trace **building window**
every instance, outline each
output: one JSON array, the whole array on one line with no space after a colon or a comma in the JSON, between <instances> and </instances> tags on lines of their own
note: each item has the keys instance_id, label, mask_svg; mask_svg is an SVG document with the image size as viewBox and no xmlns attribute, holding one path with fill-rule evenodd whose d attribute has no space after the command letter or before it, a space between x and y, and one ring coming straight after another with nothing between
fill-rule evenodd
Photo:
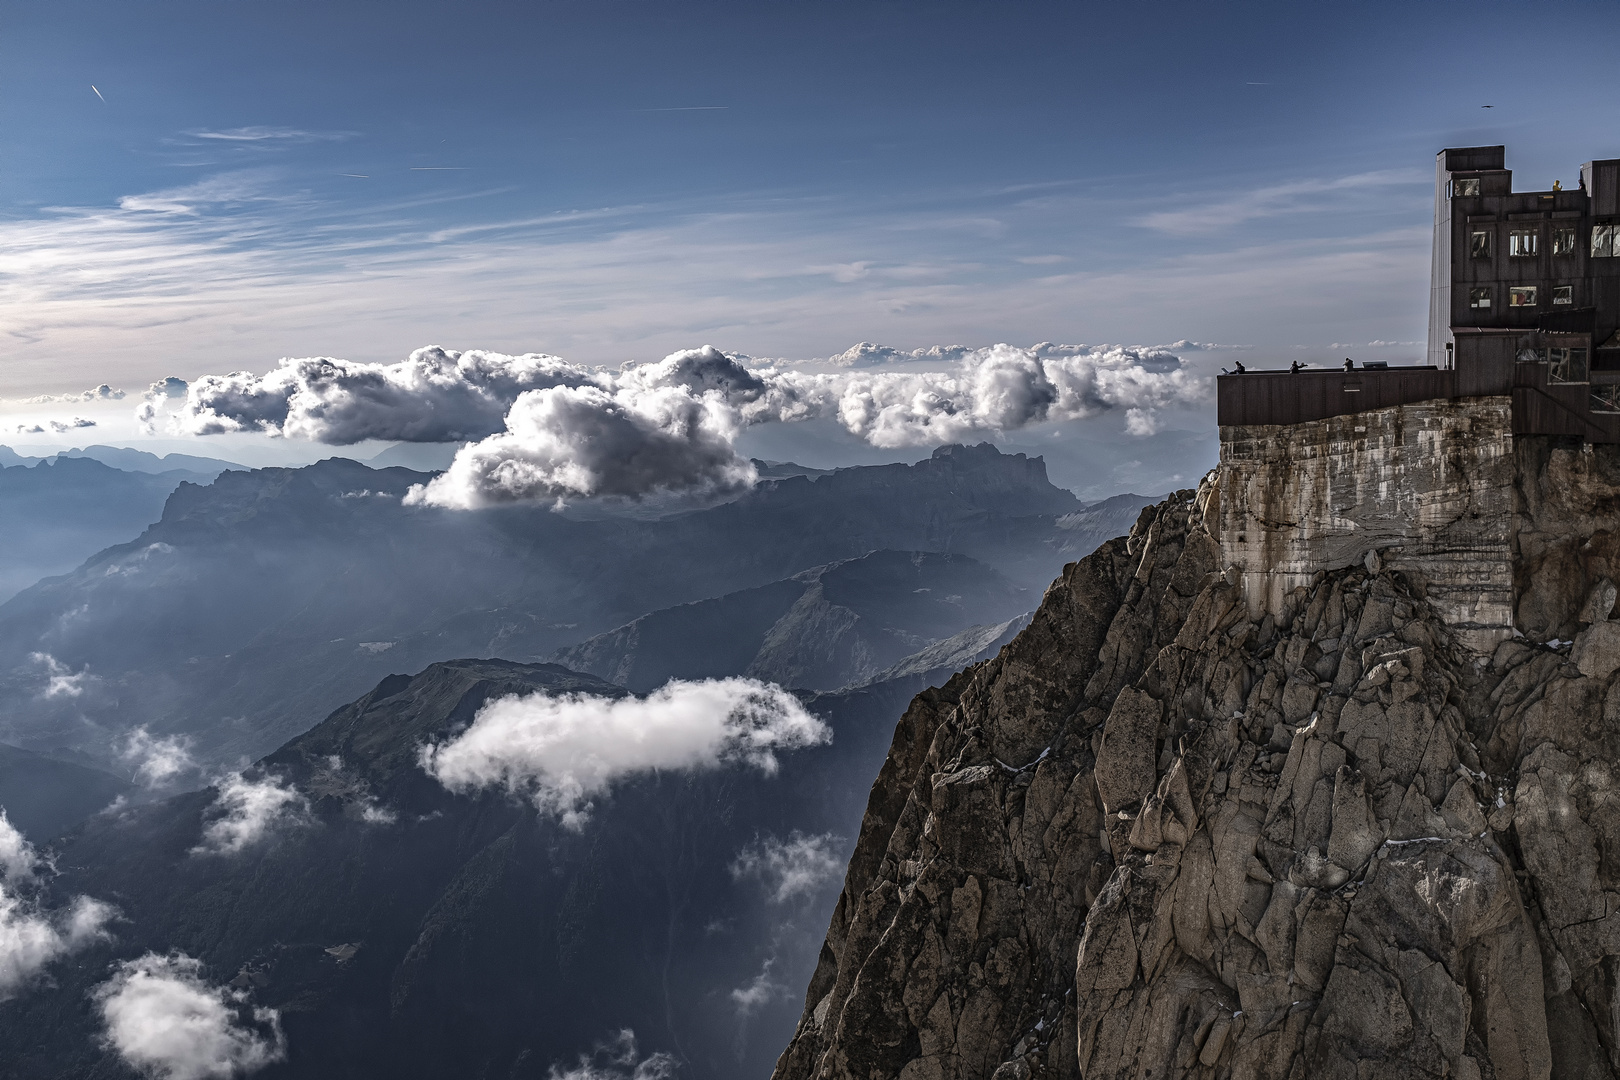
<instances>
[{"instance_id":1,"label":"building window","mask_svg":"<svg viewBox=\"0 0 1620 1080\"><path fill-rule=\"evenodd\" d=\"M1554 229L1552 235L1552 254L1556 256L1570 256L1575 254L1576 248L1576 232L1573 227Z\"/></svg>"},{"instance_id":2,"label":"building window","mask_svg":"<svg viewBox=\"0 0 1620 1080\"><path fill-rule=\"evenodd\" d=\"M1476 178L1453 179L1453 192L1455 197L1465 197L1478 196L1480 192L1480 180Z\"/></svg>"},{"instance_id":3,"label":"building window","mask_svg":"<svg viewBox=\"0 0 1620 1080\"><path fill-rule=\"evenodd\" d=\"M1620 254L1620 242L1617 242L1617 232L1620 228L1612 224L1607 225L1595 225L1592 230L1591 243L1591 257L1612 257Z\"/></svg>"},{"instance_id":4,"label":"building window","mask_svg":"<svg viewBox=\"0 0 1620 1080\"><path fill-rule=\"evenodd\" d=\"M1552 348L1548 350L1549 360L1549 383L1582 383L1588 380L1587 350L1583 348Z\"/></svg>"},{"instance_id":5,"label":"building window","mask_svg":"<svg viewBox=\"0 0 1620 1080\"><path fill-rule=\"evenodd\" d=\"M1538 246L1538 235L1537 231L1520 229L1510 232L1510 257L1532 257L1537 254Z\"/></svg>"},{"instance_id":6,"label":"building window","mask_svg":"<svg viewBox=\"0 0 1620 1080\"><path fill-rule=\"evenodd\" d=\"M1593 386L1591 390L1590 407L1593 412L1620 413L1620 384L1610 384L1612 385Z\"/></svg>"},{"instance_id":7,"label":"building window","mask_svg":"<svg viewBox=\"0 0 1620 1080\"><path fill-rule=\"evenodd\" d=\"M1538 286L1520 286L1509 288L1509 307L1536 307L1538 302Z\"/></svg>"},{"instance_id":8,"label":"building window","mask_svg":"<svg viewBox=\"0 0 1620 1080\"><path fill-rule=\"evenodd\" d=\"M1520 363L1548 363L1548 351L1544 349L1526 348L1521 348L1517 351L1516 360Z\"/></svg>"},{"instance_id":9,"label":"building window","mask_svg":"<svg viewBox=\"0 0 1620 1080\"><path fill-rule=\"evenodd\" d=\"M1478 287L1469 289L1469 307L1475 309L1490 309L1492 300L1490 287Z\"/></svg>"},{"instance_id":10,"label":"building window","mask_svg":"<svg viewBox=\"0 0 1620 1080\"><path fill-rule=\"evenodd\" d=\"M1484 230L1476 230L1471 233L1470 244L1470 254L1473 259L1490 259L1492 254L1492 232Z\"/></svg>"},{"instance_id":11,"label":"building window","mask_svg":"<svg viewBox=\"0 0 1620 1080\"><path fill-rule=\"evenodd\" d=\"M1573 305L1573 287L1569 285L1555 286L1552 289L1552 304L1556 306L1563 305Z\"/></svg>"}]
</instances>

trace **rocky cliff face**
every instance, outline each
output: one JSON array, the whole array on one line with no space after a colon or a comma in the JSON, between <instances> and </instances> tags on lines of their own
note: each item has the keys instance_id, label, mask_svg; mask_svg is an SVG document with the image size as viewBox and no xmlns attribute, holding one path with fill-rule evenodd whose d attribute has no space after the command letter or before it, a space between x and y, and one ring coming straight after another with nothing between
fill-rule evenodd
<instances>
[{"instance_id":1,"label":"rocky cliff face","mask_svg":"<svg viewBox=\"0 0 1620 1080\"><path fill-rule=\"evenodd\" d=\"M1065 568L1028 628L998 655L917 698L901 720L875 788L797 1033L776 1067L777 1080L1310 1077L1590 1078L1620 1074L1620 689L1620 623L1608 621L1615 590L1598 580L1570 644L1507 640L1486 656L1464 647L1425 596L1424 583L1378 561L1313 574L1256 619L1219 543L1220 490L1212 481L1145 511L1130 535Z\"/></svg>"}]
</instances>

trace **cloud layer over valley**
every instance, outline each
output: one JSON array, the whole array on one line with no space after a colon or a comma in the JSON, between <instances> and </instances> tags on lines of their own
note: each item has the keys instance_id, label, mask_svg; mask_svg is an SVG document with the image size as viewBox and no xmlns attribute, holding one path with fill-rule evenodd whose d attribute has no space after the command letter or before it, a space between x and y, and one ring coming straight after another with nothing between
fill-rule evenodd
<instances>
[{"instance_id":1,"label":"cloud layer over valley","mask_svg":"<svg viewBox=\"0 0 1620 1080\"><path fill-rule=\"evenodd\" d=\"M207 375L186 386L171 378L151 386L137 414L148 429L195 435L248 431L341 446L369 439L415 442L464 442L449 471L411 493L411 503L464 509L511 502L586 496L642 497L661 493L724 492L747 487L756 479L752 464L734 449L741 432L757 424L827 419L874 448L931 447L1123 410L1129 434L1150 435L1158 429L1158 409L1193 406L1207 397L1207 381L1169 349L1113 346L945 347L905 354L864 343L831 360L831 371L733 357L709 346L672 353L661 361L611 370L575 364L550 355L420 349L398 364L371 364L324 358L286 360L267 374Z\"/></svg>"},{"instance_id":2,"label":"cloud layer over valley","mask_svg":"<svg viewBox=\"0 0 1620 1080\"><path fill-rule=\"evenodd\" d=\"M285 1057L286 1043L276 1010L248 1005L246 993L208 983L198 960L181 953L162 955L151 953L119 964L112 978L95 989L94 1001L103 1023L105 1044L137 1070L161 1080L208 1080L252 1073Z\"/></svg>"},{"instance_id":3,"label":"cloud layer over valley","mask_svg":"<svg viewBox=\"0 0 1620 1080\"><path fill-rule=\"evenodd\" d=\"M0 810L0 1001L13 996L41 977L47 966L56 960L106 938L108 924L114 919L113 907L85 896L75 897L65 908L47 909L38 894L42 878L51 872L51 868Z\"/></svg>"},{"instance_id":4,"label":"cloud layer over valley","mask_svg":"<svg viewBox=\"0 0 1620 1080\"><path fill-rule=\"evenodd\" d=\"M302 794L273 775L265 775L250 779L240 773L231 773L216 784L217 796L209 811L211 818L203 829L200 843L191 850L194 855L230 855L238 853L265 838L275 829L284 825L296 825L306 820L308 801Z\"/></svg>"},{"instance_id":5,"label":"cloud layer over valley","mask_svg":"<svg viewBox=\"0 0 1620 1080\"><path fill-rule=\"evenodd\" d=\"M451 791L465 793L495 786L531 799L539 810L557 815L569 828L583 827L593 800L623 778L658 769L703 769L739 762L773 775L777 768L776 751L797 749L831 741L831 730L779 686L741 677L691 682L675 680L644 698L544 693L500 698L482 706L469 728L445 742L424 746L419 765Z\"/></svg>"}]
</instances>

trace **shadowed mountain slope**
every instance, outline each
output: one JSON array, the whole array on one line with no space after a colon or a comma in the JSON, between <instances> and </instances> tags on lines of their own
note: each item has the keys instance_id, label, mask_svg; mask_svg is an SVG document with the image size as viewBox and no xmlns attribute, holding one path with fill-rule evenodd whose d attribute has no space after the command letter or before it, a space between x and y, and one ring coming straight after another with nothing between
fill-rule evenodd
<instances>
[{"instance_id":1,"label":"shadowed mountain slope","mask_svg":"<svg viewBox=\"0 0 1620 1080\"><path fill-rule=\"evenodd\" d=\"M121 777L77 763L59 760L0 743L0 805L10 822L36 843L50 839L90 815L107 808L117 798L130 792L132 786Z\"/></svg>"},{"instance_id":2,"label":"shadowed mountain slope","mask_svg":"<svg viewBox=\"0 0 1620 1080\"><path fill-rule=\"evenodd\" d=\"M556 653L555 662L611 680L638 692L648 692L672 678L698 678L740 673L796 688L825 691L868 680L887 667L974 624L1003 620L1032 606L1030 594L978 561L960 555L885 551L800 573L785 581L648 614L624 626Z\"/></svg>"},{"instance_id":3,"label":"shadowed mountain slope","mask_svg":"<svg viewBox=\"0 0 1620 1080\"><path fill-rule=\"evenodd\" d=\"M788 987L808 978L842 861L896 714L918 686L911 682L807 699L836 732L832 744L783 754L774 777L740 766L643 776L620 784L577 832L503 794L452 796L416 764L418 747L462 727L492 698L541 690L617 695L619 688L555 666L482 660L440 663L413 677L395 675L265 759L248 775L280 777L308 800L309 816L234 855L195 855L215 794L211 789L89 820L57 844L55 893L100 896L120 907L114 942L52 966L53 982L0 1005L0 1057L13 1077L113 1077L127 1074L101 1046L86 995L116 959L179 949L204 961L209 978L250 989L254 1003L282 1010L290 1057L262 1077L543 1077L626 1027L634 1029L644 1051L674 1054L684 1075L740 1078L765 1072L792 1028L796 1007ZM796 841L813 856L788 896L782 882L737 871L743 852L777 850Z\"/></svg>"}]
</instances>

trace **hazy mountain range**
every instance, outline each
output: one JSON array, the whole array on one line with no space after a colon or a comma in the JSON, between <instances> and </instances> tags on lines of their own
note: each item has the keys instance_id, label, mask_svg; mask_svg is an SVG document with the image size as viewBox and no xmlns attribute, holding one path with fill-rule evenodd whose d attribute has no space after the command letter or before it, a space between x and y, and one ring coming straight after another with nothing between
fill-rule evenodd
<instances>
[{"instance_id":1,"label":"hazy mountain range","mask_svg":"<svg viewBox=\"0 0 1620 1080\"><path fill-rule=\"evenodd\" d=\"M1042 462L981 447L944 447L922 463L824 471L776 463L752 492L724 505L664 512L586 505L463 513L403 507L399 498L428 474L334 459L300 469L235 470L175 486L154 523L0 605L0 712L11 747L0 747L0 806L36 844L80 821L37 854L1 827L0 893L14 899L10 925L41 943L34 968L0 979L0 1057L16 1077L125 1077L142 1051L120 1042L119 1015L144 1032L163 1028L163 1002L201 1001L216 1052L267 1077L550 1077L587 1055L600 1075L764 1076L790 1036L870 787L909 700L1012 639L1062 565L1130 527L1150 499L1126 495L1088 507L1047 481ZM590 715L524 775L477 769L457 780L434 758L516 708ZM614 735L618 707L687 711L648 747L636 722ZM4 473L135 477L89 460L66 458ZM720 715L743 725L716 742L699 730ZM553 777L546 762L572 754L579 768Z\"/></svg>"},{"instance_id":2,"label":"hazy mountain range","mask_svg":"<svg viewBox=\"0 0 1620 1080\"><path fill-rule=\"evenodd\" d=\"M264 754L388 674L469 655L536 661L662 609L784 582L807 570L886 551L946 554L972 561L921 561L909 588L860 612L864 654L841 674L854 679L974 625L998 622L1032 607L1060 566L1127 527L1146 500L1130 495L1088 507L1047 481L1043 463L983 446L944 448L916 465L861 467L764 481L741 499L705 509L649 517L580 506L567 511L517 506L473 513L403 506L399 498L427 475L333 458L304 468L225 472L207 486L183 482L168 499L159 520L134 539L102 550L65 575L40 582L0 606L0 739L32 749L87 754L116 765L118 740L134 727L189 740L199 762L221 762ZM983 615L941 600L970 586L945 583L977 573L979 594L998 597ZM706 628L713 649L745 649L730 627ZM777 649L774 670L788 672L798 662ZM827 668L808 682L823 685L839 673ZM843 581L859 571L848 566L828 580Z\"/></svg>"}]
</instances>

